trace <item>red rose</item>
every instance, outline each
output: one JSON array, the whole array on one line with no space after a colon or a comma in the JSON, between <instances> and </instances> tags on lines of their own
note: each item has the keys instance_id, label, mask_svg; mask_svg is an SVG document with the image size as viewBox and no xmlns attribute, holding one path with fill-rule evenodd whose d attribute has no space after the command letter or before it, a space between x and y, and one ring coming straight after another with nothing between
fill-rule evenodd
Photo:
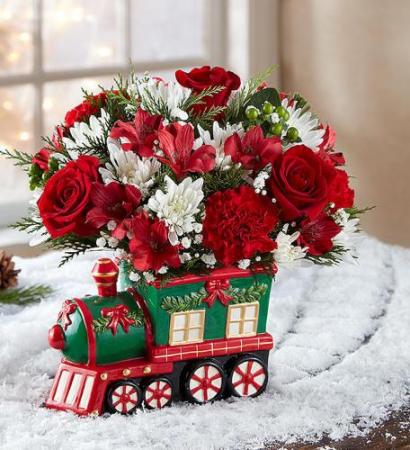
<instances>
[{"instance_id":1,"label":"red rose","mask_svg":"<svg viewBox=\"0 0 410 450\"><path fill-rule=\"evenodd\" d=\"M213 106L225 106L232 91L238 89L241 82L239 77L234 73L219 67L204 66L200 68L194 68L189 72L185 72L182 70L177 70L175 74L176 80L183 86L191 89L195 92L198 93L212 86L222 86L225 88L213 96L208 96L203 99L204 103L200 104L194 106L194 112L199 113Z\"/></svg>"},{"instance_id":2,"label":"red rose","mask_svg":"<svg viewBox=\"0 0 410 450\"><path fill-rule=\"evenodd\" d=\"M307 247L309 254L317 256L318 255L322 255L332 250L334 244L333 244L332 239L341 232L341 227L335 223L332 218L322 213L320 216L312 221L305 219L301 224L300 235L298 239L298 244Z\"/></svg>"},{"instance_id":3,"label":"red rose","mask_svg":"<svg viewBox=\"0 0 410 450\"><path fill-rule=\"evenodd\" d=\"M48 148L44 147L36 153L32 159L32 163L37 165L40 169L44 171L48 171L49 169L49 162L51 154L50 150Z\"/></svg>"},{"instance_id":4,"label":"red rose","mask_svg":"<svg viewBox=\"0 0 410 450\"><path fill-rule=\"evenodd\" d=\"M85 120L99 112L100 108L104 106L106 102L107 96L106 92L102 92L102 93L92 96L86 99L81 103L66 113L65 118L65 127L69 128L73 126L75 122L80 122Z\"/></svg>"},{"instance_id":5,"label":"red rose","mask_svg":"<svg viewBox=\"0 0 410 450\"><path fill-rule=\"evenodd\" d=\"M92 184L99 179L98 169L99 165L99 161L97 157L83 155L74 161L70 161L65 167L54 174L47 183L43 192L37 203L43 223L53 239L69 233L74 233L78 235L85 236L93 235L97 231L93 227L86 223L86 215L90 206L90 197L92 189Z\"/></svg>"},{"instance_id":6,"label":"red rose","mask_svg":"<svg viewBox=\"0 0 410 450\"><path fill-rule=\"evenodd\" d=\"M129 247L134 267L140 271L154 270L156 272L164 265L174 268L178 268L181 264L178 252L179 247L171 245L168 238L168 229L166 223L157 218L152 221L146 211L142 211L133 218L127 221L127 227L133 236L130 240Z\"/></svg>"},{"instance_id":7,"label":"red rose","mask_svg":"<svg viewBox=\"0 0 410 450\"><path fill-rule=\"evenodd\" d=\"M124 220L132 215L140 204L141 198L141 193L138 188L132 185L124 185L116 182L112 182L107 185L103 185L98 183L94 183L91 194L91 201L92 207L87 214L87 223L99 229L111 221L116 222L116 228L112 231L112 236L118 239L124 239L126 232L124 225Z\"/></svg>"},{"instance_id":8,"label":"red rose","mask_svg":"<svg viewBox=\"0 0 410 450\"><path fill-rule=\"evenodd\" d=\"M122 148L126 151L132 151L143 157L148 157L153 156L153 147L154 141L158 139L158 131L163 127L162 122L162 116L158 115L151 115L147 112L141 109L139 109L136 114L133 122L129 122L117 121L111 131L110 136L115 139L122 139Z\"/></svg>"},{"instance_id":9,"label":"red rose","mask_svg":"<svg viewBox=\"0 0 410 450\"><path fill-rule=\"evenodd\" d=\"M242 164L245 169L254 170L260 169L273 162L277 156L282 155L282 147L280 139L277 137L264 138L261 126L256 126L247 131L242 140L236 132L226 140L224 146L224 153L231 156L233 162Z\"/></svg>"},{"instance_id":10,"label":"red rose","mask_svg":"<svg viewBox=\"0 0 410 450\"><path fill-rule=\"evenodd\" d=\"M329 202L335 203L335 207L331 208L335 210L341 208L349 208L353 206L354 202L354 190L349 187L348 180L348 176L345 171L340 169L336 169L336 175L331 183L329 187Z\"/></svg>"},{"instance_id":11,"label":"red rose","mask_svg":"<svg viewBox=\"0 0 410 450\"><path fill-rule=\"evenodd\" d=\"M273 198L275 198L280 209L280 215L282 220L287 221L293 220L307 215L310 219L315 219L325 207L329 201L329 186L335 175L336 169L332 166L326 163L316 154L310 149L303 145L298 145L289 149L282 155L277 158L273 164L271 177L267 184L269 188Z\"/></svg>"},{"instance_id":12,"label":"red rose","mask_svg":"<svg viewBox=\"0 0 410 450\"><path fill-rule=\"evenodd\" d=\"M248 259L259 253L269 252L276 248L276 242L267 235L275 228L278 221L277 210L268 197L259 195L249 186L242 186L236 189L229 189L215 193L209 197L206 203L206 213L203 225L203 245L213 251L217 260L224 265L229 265L244 258Z\"/></svg>"}]
</instances>

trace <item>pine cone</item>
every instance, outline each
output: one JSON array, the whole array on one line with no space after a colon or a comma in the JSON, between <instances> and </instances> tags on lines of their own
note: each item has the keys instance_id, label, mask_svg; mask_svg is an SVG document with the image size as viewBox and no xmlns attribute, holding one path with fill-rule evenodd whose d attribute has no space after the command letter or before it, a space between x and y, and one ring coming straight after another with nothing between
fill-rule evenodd
<instances>
[{"instance_id":1,"label":"pine cone","mask_svg":"<svg viewBox=\"0 0 410 450\"><path fill-rule=\"evenodd\" d=\"M12 260L12 255L7 255L5 251L0 251L0 289L6 289L17 285L17 276L20 271L15 269L15 264Z\"/></svg>"}]
</instances>

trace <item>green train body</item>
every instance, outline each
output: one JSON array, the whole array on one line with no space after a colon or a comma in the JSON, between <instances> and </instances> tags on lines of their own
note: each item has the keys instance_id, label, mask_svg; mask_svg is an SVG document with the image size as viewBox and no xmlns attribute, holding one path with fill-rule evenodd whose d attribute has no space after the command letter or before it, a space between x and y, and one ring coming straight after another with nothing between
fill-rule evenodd
<instances>
[{"instance_id":1,"label":"green train body","mask_svg":"<svg viewBox=\"0 0 410 450\"><path fill-rule=\"evenodd\" d=\"M116 265L109 258L101 258L94 267L93 274L98 290L98 295L66 300L63 304L56 323L49 331L49 343L51 347L61 350L64 356L57 371L50 394L45 404L49 408L74 412L81 415L111 413L131 414L142 404L151 409L170 405L174 401L185 400L200 404L230 396L254 397L264 392L268 379L268 355L273 346L273 338L266 330L272 274L263 270L254 272L233 268L219 269L204 275L188 275L169 280L163 285L157 280L151 283L134 283L130 281L126 265L122 264L120 274ZM118 275L121 290L117 292Z\"/></svg>"}]
</instances>

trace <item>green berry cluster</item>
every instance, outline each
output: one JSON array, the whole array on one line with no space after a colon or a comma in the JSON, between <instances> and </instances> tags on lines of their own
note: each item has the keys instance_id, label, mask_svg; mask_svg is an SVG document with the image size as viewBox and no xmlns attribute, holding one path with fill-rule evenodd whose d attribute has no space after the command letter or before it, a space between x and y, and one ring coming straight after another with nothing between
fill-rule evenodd
<instances>
[{"instance_id":1,"label":"green berry cluster","mask_svg":"<svg viewBox=\"0 0 410 450\"><path fill-rule=\"evenodd\" d=\"M251 125L264 124L268 124L267 133L276 136L281 136L284 130L286 131L285 138L290 142L296 142L299 138L298 130L294 127L288 127L286 122L290 119L290 115L286 108L280 105L275 107L272 103L265 101L262 106L261 110L253 106L248 106L245 112L247 118ZM279 118L279 122L272 123L271 115L275 112Z\"/></svg>"}]
</instances>

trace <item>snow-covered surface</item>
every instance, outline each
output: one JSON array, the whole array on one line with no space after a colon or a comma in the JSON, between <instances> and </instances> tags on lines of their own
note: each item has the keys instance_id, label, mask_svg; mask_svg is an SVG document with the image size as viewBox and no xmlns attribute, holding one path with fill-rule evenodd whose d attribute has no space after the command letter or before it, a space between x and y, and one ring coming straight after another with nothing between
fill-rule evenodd
<instances>
[{"instance_id":1,"label":"snow-covered surface","mask_svg":"<svg viewBox=\"0 0 410 450\"><path fill-rule=\"evenodd\" d=\"M47 347L47 330L54 322L62 300L95 291L90 272L95 253L79 259L60 269L56 268L57 254L50 254L34 259L15 259L23 270L20 277L22 285L35 282L48 283L56 287L56 294L40 304L21 309L16 307L0 308L0 449L93 449L97 448L138 449L166 449L255 448L274 440L315 439L328 432L331 438L338 439L375 425L391 409L396 409L405 402L410 382L410 250L388 246L366 236L359 249L359 265L346 264L335 268L311 267L281 274L273 287L270 307L269 330L276 339L277 347L270 357L270 381L266 393L256 399L233 399L203 406L180 404L156 413L140 411L132 417L112 416L105 418L79 418L73 415L39 408L51 385L51 377L58 364L59 354Z\"/></svg>"}]
</instances>

